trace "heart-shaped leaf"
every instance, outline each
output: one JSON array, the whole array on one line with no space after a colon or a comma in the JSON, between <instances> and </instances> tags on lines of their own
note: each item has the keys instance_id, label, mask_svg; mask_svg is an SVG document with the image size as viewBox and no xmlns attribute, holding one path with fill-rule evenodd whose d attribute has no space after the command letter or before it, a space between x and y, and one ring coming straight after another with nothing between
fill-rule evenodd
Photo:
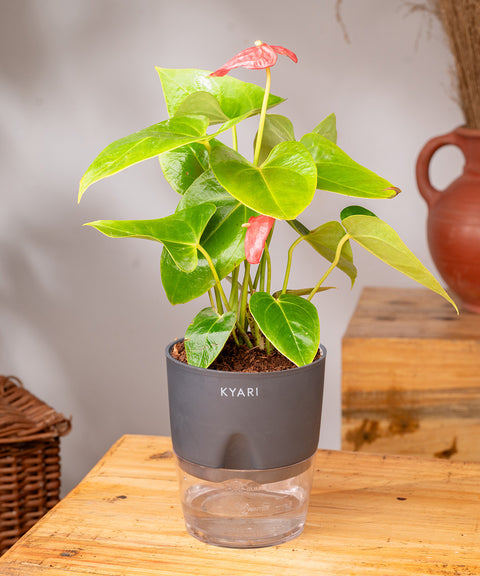
<instances>
[{"instance_id":1,"label":"heart-shaped leaf","mask_svg":"<svg viewBox=\"0 0 480 576\"><path fill-rule=\"evenodd\" d=\"M442 296L457 309L455 303L431 273L408 248L403 242L396 231L370 211L364 208L352 205L341 212L342 223L349 234L355 241L384 262L417 282Z\"/></svg>"},{"instance_id":2,"label":"heart-shaped leaf","mask_svg":"<svg viewBox=\"0 0 480 576\"><path fill-rule=\"evenodd\" d=\"M340 241L346 234L345 230L339 222L331 221L320 226L303 237L315 250L330 262L334 261L337 248ZM357 270L353 263L353 255L350 243L347 241L343 246L337 267L350 277L353 287L357 274Z\"/></svg>"},{"instance_id":3,"label":"heart-shaped leaf","mask_svg":"<svg viewBox=\"0 0 480 576\"><path fill-rule=\"evenodd\" d=\"M206 147L200 143L192 143L161 154L159 156L160 165L167 180L174 190L182 195L192 184L209 166L209 154Z\"/></svg>"},{"instance_id":4,"label":"heart-shaped leaf","mask_svg":"<svg viewBox=\"0 0 480 576\"><path fill-rule=\"evenodd\" d=\"M222 315L219 314L211 308L205 308L197 315L187 329L185 337L185 346L188 363L194 366L206 368L211 364L222 350L232 331L236 320L234 312L227 312Z\"/></svg>"},{"instance_id":5,"label":"heart-shaped leaf","mask_svg":"<svg viewBox=\"0 0 480 576\"><path fill-rule=\"evenodd\" d=\"M220 121L220 112L227 118L231 120L242 117L246 117L259 113L261 109L264 95L264 90L260 86L242 81L230 76L218 77L211 77L209 71L194 69L174 69L156 68L161 81L169 116L175 116L183 104L185 109L192 109L192 105L201 104L207 115L211 114L212 123ZM213 101L200 96L204 100L190 101L184 102L187 97L199 91L210 94L217 100L220 111L217 107L213 112ZM269 94L268 107L274 106L284 101L285 99Z\"/></svg>"},{"instance_id":6,"label":"heart-shaped leaf","mask_svg":"<svg viewBox=\"0 0 480 576\"><path fill-rule=\"evenodd\" d=\"M259 157L259 163L263 163L266 159L274 147L281 142L295 140L293 123L286 117L281 115L267 114L265 118L265 121L262 140ZM258 133L256 134L254 145L255 148Z\"/></svg>"},{"instance_id":7,"label":"heart-shaped leaf","mask_svg":"<svg viewBox=\"0 0 480 576\"><path fill-rule=\"evenodd\" d=\"M217 210L210 220L201 238L201 243L212 259L220 279L224 278L245 258L244 241L246 229L241 226L255 213L230 195L217 181L210 169L200 176L185 193L181 199L177 209L182 210L207 202L215 204ZM214 285L214 279L206 260L199 254L198 266L192 273L186 274L176 267L168 252L164 250L161 260L161 268L162 282L169 301L174 304L187 302L203 294Z\"/></svg>"},{"instance_id":8,"label":"heart-shaped leaf","mask_svg":"<svg viewBox=\"0 0 480 576\"><path fill-rule=\"evenodd\" d=\"M318 350L320 339L320 327L317 309L312 303L299 296L288 294L281 294L277 300L265 292L255 292L250 299L250 311L262 332L279 351L298 366L309 364L314 358Z\"/></svg>"},{"instance_id":9,"label":"heart-shaped leaf","mask_svg":"<svg viewBox=\"0 0 480 576\"><path fill-rule=\"evenodd\" d=\"M181 103L175 113L175 116L179 116L195 114L200 114L205 116L209 119L210 125L223 123L229 120L230 118L224 114L217 99L211 93L204 91L198 91L187 96Z\"/></svg>"},{"instance_id":10,"label":"heart-shaped leaf","mask_svg":"<svg viewBox=\"0 0 480 576\"><path fill-rule=\"evenodd\" d=\"M317 189L329 191L356 197L371 198L391 198L398 194L400 190L384 179L354 161L332 141L319 134L311 133L303 136L300 141L308 149L314 160L317 168Z\"/></svg>"},{"instance_id":11,"label":"heart-shaped leaf","mask_svg":"<svg viewBox=\"0 0 480 576\"><path fill-rule=\"evenodd\" d=\"M336 144L337 140L336 117L334 113L333 113L328 116L313 129L312 132L320 135L326 138L332 142Z\"/></svg>"},{"instance_id":12,"label":"heart-shaped leaf","mask_svg":"<svg viewBox=\"0 0 480 576\"><path fill-rule=\"evenodd\" d=\"M85 224L95 228L107 236L114 238L122 238L131 237L147 239L157 241L163 244L178 267L185 272L192 272L197 266L197 249L202 234L209 220L216 209L215 205L205 203L160 219L148 220L135 220L131 221L125 220L102 220Z\"/></svg>"},{"instance_id":13,"label":"heart-shaped leaf","mask_svg":"<svg viewBox=\"0 0 480 576\"><path fill-rule=\"evenodd\" d=\"M80 182L79 201L88 187L97 181L114 174L134 164L158 155L163 152L177 148L186 144L200 140L205 136L208 125L208 119L202 116L177 117L162 122L120 139L112 143L99 154L90 166Z\"/></svg>"},{"instance_id":14,"label":"heart-shaped leaf","mask_svg":"<svg viewBox=\"0 0 480 576\"><path fill-rule=\"evenodd\" d=\"M309 205L314 196L316 185L316 168L311 156L302 144L288 141L280 143L273 149L265 162L259 167L255 166L238 153L225 145L218 145L212 151L210 160L212 168L219 182L229 193L251 209L265 215L280 219L293 219Z\"/></svg>"}]
</instances>

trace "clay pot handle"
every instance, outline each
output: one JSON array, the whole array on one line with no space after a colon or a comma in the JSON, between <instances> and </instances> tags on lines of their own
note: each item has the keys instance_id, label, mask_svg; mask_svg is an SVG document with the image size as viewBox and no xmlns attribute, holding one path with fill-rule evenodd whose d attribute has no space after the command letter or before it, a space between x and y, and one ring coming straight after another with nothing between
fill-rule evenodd
<instances>
[{"instance_id":1,"label":"clay pot handle","mask_svg":"<svg viewBox=\"0 0 480 576\"><path fill-rule=\"evenodd\" d=\"M417 185L420 193L423 197L430 208L438 199L441 192L431 184L429 176L429 168L432 157L437 150L443 146L448 145L459 145L457 135L455 131L433 138L427 142L420 152L416 164L416 175Z\"/></svg>"}]
</instances>

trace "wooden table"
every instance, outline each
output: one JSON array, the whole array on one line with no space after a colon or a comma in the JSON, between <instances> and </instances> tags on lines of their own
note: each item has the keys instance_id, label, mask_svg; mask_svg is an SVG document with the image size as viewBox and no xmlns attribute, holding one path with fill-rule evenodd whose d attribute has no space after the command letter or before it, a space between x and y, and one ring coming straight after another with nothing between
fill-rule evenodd
<instances>
[{"instance_id":1,"label":"wooden table","mask_svg":"<svg viewBox=\"0 0 480 576\"><path fill-rule=\"evenodd\" d=\"M389 576L412 575L480 575L480 464L323 450L318 452L314 484L305 531L300 537L277 547L252 550L236 550L209 546L195 540L185 532L179 502L174 461L169 438L146 436L123 436L76 488L38 523L0 559L0 575L5 576L67 576L238 575L262 576L345 575L372 575Z\"/></svg>"},{"instance_id":2,"label":"wooden table","mask_svg":"<svg viewBox=\"0 0 480 576\"><path fill-rule=\"evenodd\" d=\"M342 449L377 453L400 454L480 461L480 314L463 311L457 316L452 306L437 294L422 288L383 288L365 287L342 341Z\"/></svg>"}]
</instances>

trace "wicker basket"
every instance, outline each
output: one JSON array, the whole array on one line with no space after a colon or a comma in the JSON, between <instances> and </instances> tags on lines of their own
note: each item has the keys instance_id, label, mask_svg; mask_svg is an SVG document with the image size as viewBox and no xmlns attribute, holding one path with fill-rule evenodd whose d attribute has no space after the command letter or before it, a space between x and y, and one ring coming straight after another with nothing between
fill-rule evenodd
<instances>
[{"instance_id":1,"label":"wicker basket","mask_svg":"<svg viewBox=\"0 0 480 576\"><path fill-rule=\"evenodd\" d=\"M59 501L60 479L60 437L68 433L71 427L70 420L57 413L26 390L18 378L0 376L0 556L40 518Z\"/></svg>"}]
</instances>

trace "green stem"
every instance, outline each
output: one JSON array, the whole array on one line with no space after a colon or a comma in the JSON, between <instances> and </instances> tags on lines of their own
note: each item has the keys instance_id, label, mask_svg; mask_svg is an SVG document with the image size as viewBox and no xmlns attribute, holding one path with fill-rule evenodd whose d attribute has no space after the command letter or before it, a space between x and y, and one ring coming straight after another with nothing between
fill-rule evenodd
<instances>
[{"instance_id":1,"label":"green stem","mask_svg":"<svg viewBox=\"0 0 480 576\"><path fill-rule=\"evenodd\" d=\"M260 117L254 154L253 164L257 167L259 158L263 135L266 113L268 106L268 101L270 92L271 80L271 73L270 68L266 68L266 84Z\"/></svg>"},{"instance_id":2,"label":"green stem","mask_svg":"<svg viewBox=\"0 0 480 576\"><path fill-rule=\"evenodd\" d=\"M301 236L305 236L309 234L310 230L305 226L297 219L293 219L295 220L287 220L286 222Z\"/></svg>"},{"instance_id":3,"label":"green stem","mask_svg":"<svg viewBox=\"0 0 480 576\"><path fill-rule=\"evenodd\" d=\"M247 311L247 315L249 323L254 340L255 346L262 350L264 349L264 340L261 333L259 328L250 311Z\"/></svg>"},{"instance_id":4,"label":"green stem","mask_svg":"<svg viewBox=\"0 0 480 576\"><path fill-rule=\"evenodd\" d=\"M210 302L211 307L212 307L215 311L216 307L213 295L212 294L211 289L209 289L208 292L208 294Z\"/></svg>"},{"instance_id":5,"label":"green stem","mask_svg":"<svg viewBox=\"0 0 480 576\"><path fill-rule=\"evenodd\" d=\"M266 292L270 294L271 286L271 260L269 252L268 244L266 243L264 248L264 252L266 260L266 266L267 270L266 279Z\"/></svg>"},{"instance_id":6,"label":"green stem","mask_svg":"<svg viewBox=\"0 0 480 576\"><path fill-rule=\"evenodd\" d=\"M230 307L219 278L214 264L210 256L206 250L198 243L197 248L200 251L207 261L215 281L215 286L218 291L227 311L230 311Z\"/></svg>"},{"instance_id":7,"label":"green stem","mask_svg":"<svg viewBox=\"0 0 480 576\"><path fill-rule=\"evenodd\" d=\"M257 291L260 278L261 269L258 265L254 279L250 283L250 288L252 293L255 291Z\"/></svg>"},{"instance_id":8,"label":"green stem","mask_svg":"<svg viewBox=\"0 0 480 576\"><path fill-rule=\"evenodd\" d=\"M305 237L301 236L289 247L288 254L285 275L282 289L282 293L285 293L287 289L291 268L293 252L296 247Z\"/></svg>"},{"instance_id":9,"label":"green stem","mask_svg":"<svg viewBox=\"0 0 480 576\"><path fill-rule=\"evenodd\" d=\"M260 293L265 291L265 269L266 263L265 250L262 254L261 260L259 266L260 274L259 289Z\"/></svg>"},{"instance_id":10,"label":"green stem","mask_svg":"<svg viewBox=\"0 0 480 576\"><path fill-rule=\"evenodd\" d=\"M246 315L248 296L248 291L250 275L250 264L245 260L245 268L243 286L242 284L241 298L239 316L239 323L244 329L245 325Z\"/></svg>"},{"instance_id":11,"label":"green stem","mask_svg":"<svg viewBox=\"0 0 480 576\"><path fill-rule=\"evenodd\" d=\"M341 252L345 243L351 238L350 234L346 233L338 243L334 259L331 265L316 285L310 293L307 299L309 302L321 286L324 281L337 265L340 259Z\"/></svg>"},{"instance_id":12,"label":"green stem","mask_svg":"<svg viewBox=\"0 0 480 576\"><path fill-rule=\"evenodd\" d=\"M238 305L238 286L239 266L236 266L232 272L231 283L231 291L230 295L229 304L231 309L236 312Z\"/></svg>"},{"instance_id":13,"label":"green stem","mask_svg":"<svg viewBox=\"0 0 480 576\"><path fill-rule=\"evenodd\" d=\"M207 138L209 139L202 140L199 142L205 146L209 154L210 154L211 150L211 145L209 141L212 138Z\"/></svg>"},{"instance_id":14,"label":"green stem","mask_svg":"<svg viewBox=\"0 0 480 576\"><path fill-rule=\"evenodd\" d=\"M232 146L235 151L238 151L238 142L236 126L234 126L236 125L232 126Z\"/></svg>"},{"instance_id":15,"label":"green stem","mask_svg":"<svg viewBox=\"0 0 480 576\"><path fill-rule=\"evenodd\" d=\"M231 333L231 334L236 346L238 347L240 344L235 328L234 328Z\"/></svg>"},{"instance_id":16,"label":"green stem","mask_svg":"<svg viewBox=\"0 0 480 576\"><path fill-rule=\"evenodd\" d=\"M236 328L242 336L243 339L248 348L253 348L253 346L247 334L241 325L239 321L237 321L236 324Z\"/></svg>"},{"instance_id":17,"label":"green stem","mask_svg":"<svg viewBox=\"0 0 480 576\"><path fill-rule=\"evenodd\" d=\"M217 312L222 315L224 313L224 309L223 308L221 294L219 290L217 285L215 285L214 288L216 303Z\"/></svg>"}]
</instances>

